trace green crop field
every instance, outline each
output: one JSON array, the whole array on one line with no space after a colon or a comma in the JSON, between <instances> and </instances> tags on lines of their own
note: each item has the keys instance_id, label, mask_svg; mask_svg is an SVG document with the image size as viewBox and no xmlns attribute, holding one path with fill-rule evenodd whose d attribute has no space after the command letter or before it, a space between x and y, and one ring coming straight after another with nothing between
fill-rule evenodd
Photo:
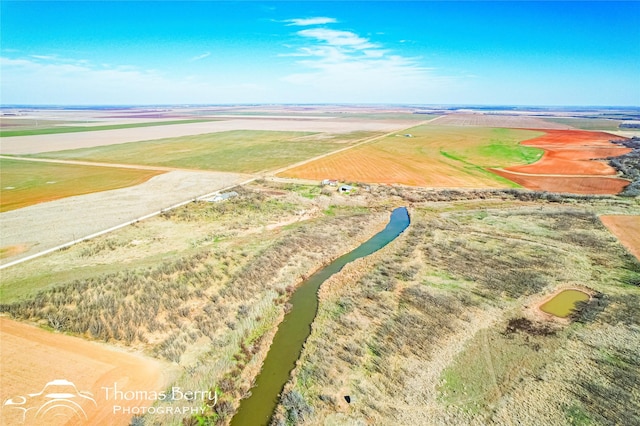
<instances>
[{"instance_id":1,"label":"green crop field","mask_svg":"<svg viewBox=\"0 0 640 426\"><path fill-rule=\"evenodd\" d=\"M73 165L3 159L0 162L0 181L2 182L0 202L0 212L12 210L43 202L72 196L126 187L142 183L161 172L155 171Z\"/></svg>"},{"instance_id":2,"label":"green crop field","mask_svg":"<svg viewBox=\"0 0 640 426\"><path fill-rule=\"evenodd\" d=\"M45 123L45 127L21 129L19 130L0 130L0 137L24 136L69 133L85 132L105 130L111 130L144 127L150 127L177 124L185 124L215 121L210 119L195 119L193 120L183 120L165 121L138 123L112 125L90 126L69 126L51 127Z\"/></svg>"},{"instance_id":3,"label":"green crop field","mask_svg":"<svg viewBox=\"0 0 640 426\"><path fill-rule=\"evenodd\" d=\"M52 158L77 159L91 161L162 166L193 169L251 173L278 168L309 158L341 148L362 138L376 135L376 133L360 132L331 136L323 134L317 136L313 133L270 131L248 131L241 130L130 143L40 154L36 156Z\"/></svg>"}]
</instances>

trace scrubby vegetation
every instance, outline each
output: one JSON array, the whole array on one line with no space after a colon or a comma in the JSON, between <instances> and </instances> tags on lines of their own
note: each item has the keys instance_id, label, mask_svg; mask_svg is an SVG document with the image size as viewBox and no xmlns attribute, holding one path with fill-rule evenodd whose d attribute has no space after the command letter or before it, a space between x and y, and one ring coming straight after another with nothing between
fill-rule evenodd
<instances>
[{"instance_id":1,"label":"scrubby vegetation","mask_svg":"<svg viewBox=\"0 0 640 426\"><path fill-rule=\"evenodd\" d=\"M580 207L582 199L559 196L552 204L525 204L508 200L510 207L469 209L469 205L429 205L412 211L412 226L397 241L327 282L322 289L320 309L292 381L286 386L286 392L298 392L312 409L303 422L292 422L284 405L279 408L273 424L508 424L574 424L582 420L602 424L617 424L636 417L626 414L640 407L637 393L630 384L640 380L637 359L626 350L632 343L622 340L623 335L636 342L640 316L635 312L640 294L628 277L640 277L640 266L603 227L589 204ZM594 298L578 308L570 324L551 322L530 305L555 288L568 283L581 284L595 290ZM616 339L608 339L607 357L595 342L605 330L615 330ZM575 357L589 361L589 367L574 368ZM398 196L423 197L394 188ZM507 199L520 196L519 192L500 193ZM571 203L571 207L552 207L556 202ZM587 373L591 367L599 371L592 376ZM530 194L531 199L542 198L539 194ZM345 403L344 395L350 396L351 403Z\"/></svg>"},{"instance_id":2,"label":"scrubby vegetation","mask_svg":"<svg viewBox=\"0 0 640 426\"><path fill-rule=\"evenodd\" d=\"M139 424L227 424L254 380L295 285L326 262L351 249L376 232L396 205L410 205L412 224L403 235L377 253L350 264L322 285L319 312L293 378L283 393L274 424L460 424L511 423L532 424L621 423L622 415L636 422L639 403L632 384L640 382L638 360L633 349L640 346L640 265L599 222L598 215L638 212L635 200L606 196L576 196L519 190L432 190L374 185L347 198L314 186L288 185L262 181L249 188L235 188L240 196L222 203L195 202L150 220L31 262L28 269L4 271L3 285L1 312L60 331L137 349L178 366L182 372L173 385L187 389L216 390L219 402L198 417L148 415L134 420ZM550 322L533 314L535 303L560 285L585 285L596 295L577 310L569 324Z\"/></svg>"},{"instance_id":3,"label":"scrubby vegetation","mask_svg":"<svg viewBox=\"0 0 640 426\"><path fill-rule=\"evenodd\" d=\"M618 144L632 149L632 151L622 156L610 158L609 161L610 165L620 172L623 177L632 181L624 190L620 195L634 197L640 196L640 138L635 137L629 140L613 141Z\"/></svg>"}]
</instances>

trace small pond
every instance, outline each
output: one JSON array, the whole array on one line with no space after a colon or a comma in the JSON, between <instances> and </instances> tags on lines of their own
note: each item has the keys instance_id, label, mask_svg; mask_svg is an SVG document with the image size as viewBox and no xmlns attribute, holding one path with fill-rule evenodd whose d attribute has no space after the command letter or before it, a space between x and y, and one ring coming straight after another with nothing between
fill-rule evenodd
<instances>
[{"instance_id":1,"label":"small pond","mask_svg":"<svg viewBox=\"0 0 640 426\"><path fill-rule=\"evenodd\" d=\"M577 302L589 300L590 296L586 293L580 290L568 289L561 292L539 307L542 311L564 319L569 316L575 308Z\"/></svg>"}]
</instances>

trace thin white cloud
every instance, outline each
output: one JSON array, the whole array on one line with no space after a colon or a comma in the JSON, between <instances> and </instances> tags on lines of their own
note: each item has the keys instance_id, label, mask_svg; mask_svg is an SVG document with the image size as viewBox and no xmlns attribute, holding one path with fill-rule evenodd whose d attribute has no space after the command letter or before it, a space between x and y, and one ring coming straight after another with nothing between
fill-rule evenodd
<instances>
[{"instance_id":1,"label":"thin white cloud","mask_svg":"<svg viewBox=\"0 0 640 426\"><path fill-rule=\"evenodd\" d=\"M401 55L371 39L350 31L322 28L310 28L295 32L299 39L300 44L295 50L279 56L294 56L299 70L282 78L284 82L306 88L310 92L320 93L327 98L322 101L331 102L341 101L360 102L373 102L394 99L402 99L427 102L429 94L455 83L455 79L448 77L438 76L435 69L423 65L420 58Z\"/></svg>"},{"instance_id":2,"label":"thin white cloud","mask_svg":"<svg viewBox=\"0 0 640 426\"><path fill-rule=\"evenodd\" d=\"M310 18L305 18L291 19L283 21L288 23L287 26L304 26L321 25L333 23L337 23L336 19L328 17L314 17Z\"/></svg>"},{"instance_id":3,"label":"thin white cloud","mask_svg":"<svg viewBox=\"0 0 640 426\"><path fill-rule=\"evenodd\" d=\"M355 49L371 49L379 46L360 36L352 32L328 29L324 28L316 28L314 29L308 29L299 31L297 34L301 36L314 39L332 46L336 46L347 47Z\"/></svg>"},{"instance_id":4,"label":"thin white cloud","mask_svg":"<svg viewBox=\"0 0 640 426\"><path fill-rule=\"evenodd\" d=\"M3 95L3 104L67 104L71 105L184 103L267 102L268 89L261 85L259 81L246 80L242 77L225 79L226 74L213 74L205 78L201 76L189 76L173 77L161 71L122 64L99 64L68 58L55 58L60 60L48 61L30 56L23 57L0 57L0 71L2 75L0 82L0 91Z\"/></svg>"},{"instance_id":5,"label":"thin white cloud","mask_svg":"<svg viewBox=\"0 0 640 426\"><path fill-rule=\"evenodd\" d=\"M202 54L191 58L191 61L198 61L206 58L210 56L212 54L209 52L207 52Z\"/></svg>"}]
</instances>

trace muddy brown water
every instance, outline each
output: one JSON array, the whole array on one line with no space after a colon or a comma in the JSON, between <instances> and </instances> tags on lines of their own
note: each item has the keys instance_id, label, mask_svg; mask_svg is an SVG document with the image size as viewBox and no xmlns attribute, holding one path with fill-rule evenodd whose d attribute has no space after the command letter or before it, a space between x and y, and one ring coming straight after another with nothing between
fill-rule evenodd
<instances>
[{"instance_id":1,"label":"muddy brown water","mask_svg":"<svg viewBox=\"0 0 640 426\"><path fill-rule=\"evenodd\" d=\"M280 398L280 394L289 378L305 342L311 331L311 325L316 315L318 307L318 298L317 294L321 284L332 275L338 272L348 263L359 258L367 256L382 248L401 234L411 223L406 207L394 209L386 228L352 251L338 258L312 275L298 287L289 300L292 307L279 326L261 370L252 389L250 397L241 401L238 411L231 421L231 426L253 426L268 425Z\"/></svg>"}]
</instances>

